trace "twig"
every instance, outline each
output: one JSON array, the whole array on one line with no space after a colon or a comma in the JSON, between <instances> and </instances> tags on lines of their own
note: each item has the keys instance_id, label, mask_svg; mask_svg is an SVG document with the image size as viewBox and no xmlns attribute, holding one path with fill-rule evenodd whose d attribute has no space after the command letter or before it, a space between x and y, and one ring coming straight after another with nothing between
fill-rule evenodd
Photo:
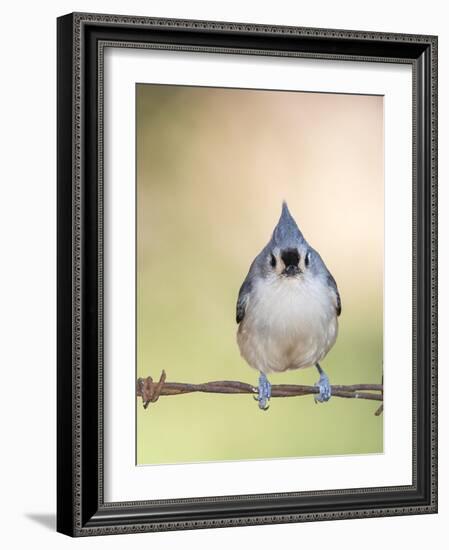
<instances>
[{"instance_id":1,"label":"twig","mask_svg":"<svg viewBox=\"0 0 449 550\"><path fill-rule=\"evenodd\" d=\"M383 412L384 407L383 398L383 374L382 376L382 391L381 389L382 402L378 409L374 412L375 416L380 416Z\"/></svg>"},{"instance_id":2,"label":"twig","mask_svg":"<svg viewBox=\"0 0 449 550\"><path fill-rule=\"evenodd\" d=\"M383 407L384 409L383 402L375 412L375 416L380 416L383 412Z\"/></svg>"},{"instance_id":3,"label":"twig","mask_svg":"<svg viewBox=\"0 0 449 550\"><path fill-rule=\"evenodd\" d=\"M257 394L257 388L250 384L238 381L216 381L197 384L173 382L166 382L166 374L163 370L159 382L154 382L151 376L137 379L136 392L137 397L141 397L145 410L150 403L156 402L160 396L170 396L196 392L224 394ZM332 397L360 399L383 401L383 384L356 384L354 385L331 385ZM284 384L271 386L271 397L288 397L318 394L320 390L315 386ZM377 415L381 413L378 408Z\"/></svg>"}]
</instances>

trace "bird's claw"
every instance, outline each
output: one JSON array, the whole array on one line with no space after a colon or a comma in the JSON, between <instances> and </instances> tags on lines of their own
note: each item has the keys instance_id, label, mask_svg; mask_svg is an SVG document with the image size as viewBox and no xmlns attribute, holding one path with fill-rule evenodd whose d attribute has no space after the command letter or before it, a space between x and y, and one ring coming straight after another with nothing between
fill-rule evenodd
<instances>
[{"instance_id":1,"label":"bird's claw","mask_svg":"<svg viewBox=\"0 0 449 550\"><path fill-rule=\"evenodd\" d=\"M266 376L262 373L259 377L259 384L257 390L258 395L253 397L258 403L261 410L265 411L269 409L269 405L268 403L270 399L271 395L271 385Z\"/></svg>"},{"instance_id":2,"label":"bird's claw","mask_svg":"<svg viewBox=\"0 0 449 550\"><path fill-rule=\"evenodd\" d=\"M319 381L314 386L319 388L319 393L314 395L315 403L319 403L326 402L330 399L332 394L331 390L331 386L329 380L327 376L322 369L319 369L320 377Z\"/></svg>"},{"instance_id":3,"label":"bird's claw","mask_svg":"<svg viewBox=\"0 0 449 550\"><path fill-rule=\"evenodd\" d=\"M259 406L260 410L267 411L270 407L270 406L267 402L267 400L266 399L264 403L258 396L253 396L253 399L259 403Z\"/></svg>"}]
</instances>

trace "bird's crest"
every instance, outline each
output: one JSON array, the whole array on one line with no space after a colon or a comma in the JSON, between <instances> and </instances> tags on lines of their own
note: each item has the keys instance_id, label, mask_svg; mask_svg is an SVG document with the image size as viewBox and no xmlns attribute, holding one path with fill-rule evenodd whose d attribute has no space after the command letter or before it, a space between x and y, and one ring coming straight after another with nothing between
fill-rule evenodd
<instances>
[{"instance_id":1,"label":"bird's crest","mask_svg":"<svg viewBox=\"0 0 449 550\"><path fill-rule=\"evenodd\" d=\"M274 230L272 238L275 244L281 248L291 247L297 246L299 240L303 242L304 238L288 208L287 203L283 200L282 211L279 221Z\"/></svg>"}]
</instances>

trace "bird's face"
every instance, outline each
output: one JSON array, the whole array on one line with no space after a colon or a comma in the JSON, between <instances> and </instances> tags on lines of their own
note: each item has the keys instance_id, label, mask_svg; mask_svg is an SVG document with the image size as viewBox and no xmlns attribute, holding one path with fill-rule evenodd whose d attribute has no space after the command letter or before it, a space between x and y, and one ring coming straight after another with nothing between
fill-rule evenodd
<instances>
[{"instance_id":1,"label":"bird's face","mask_svg":"<svg viewBox=\"0 0 449 550\"><path fill-rule=\"evenodd\" d=\"M271 250L267 258L268 268L272 275L289 279L299 279L307 275L310 267L311 254L307 247L303 246L298 246L296 247L290 247L286 248L276 247Z\"/></svg>"}]
</instances>

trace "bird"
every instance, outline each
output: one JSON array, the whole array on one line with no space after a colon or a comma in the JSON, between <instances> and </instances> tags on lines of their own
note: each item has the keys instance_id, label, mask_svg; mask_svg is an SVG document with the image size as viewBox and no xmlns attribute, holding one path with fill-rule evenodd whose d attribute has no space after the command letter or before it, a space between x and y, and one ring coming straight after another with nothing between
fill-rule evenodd
<instances>
[{"instance_id":1,"label":"bird","mask_svg":"<svg viewBox=\"0 0 449 550\"><path fill-rule=\"evenodd\" d=\"M261 410L268 410L271 393L271 385L267 377L271 373L276 373L315 366L319 374L318 387L319 393L314 394L315 402L323 403L331 398L331 388L328 377L319 364L335 344L338 333L338 318L341 313L341 301L336 282L318 252L309 245L290 212L287 203L283 200L281 215L269 242L254 259L239 291L236 308L237 340L241 355L251 367L259 371L256 399Z\"/></svg>"}]
</instances>

